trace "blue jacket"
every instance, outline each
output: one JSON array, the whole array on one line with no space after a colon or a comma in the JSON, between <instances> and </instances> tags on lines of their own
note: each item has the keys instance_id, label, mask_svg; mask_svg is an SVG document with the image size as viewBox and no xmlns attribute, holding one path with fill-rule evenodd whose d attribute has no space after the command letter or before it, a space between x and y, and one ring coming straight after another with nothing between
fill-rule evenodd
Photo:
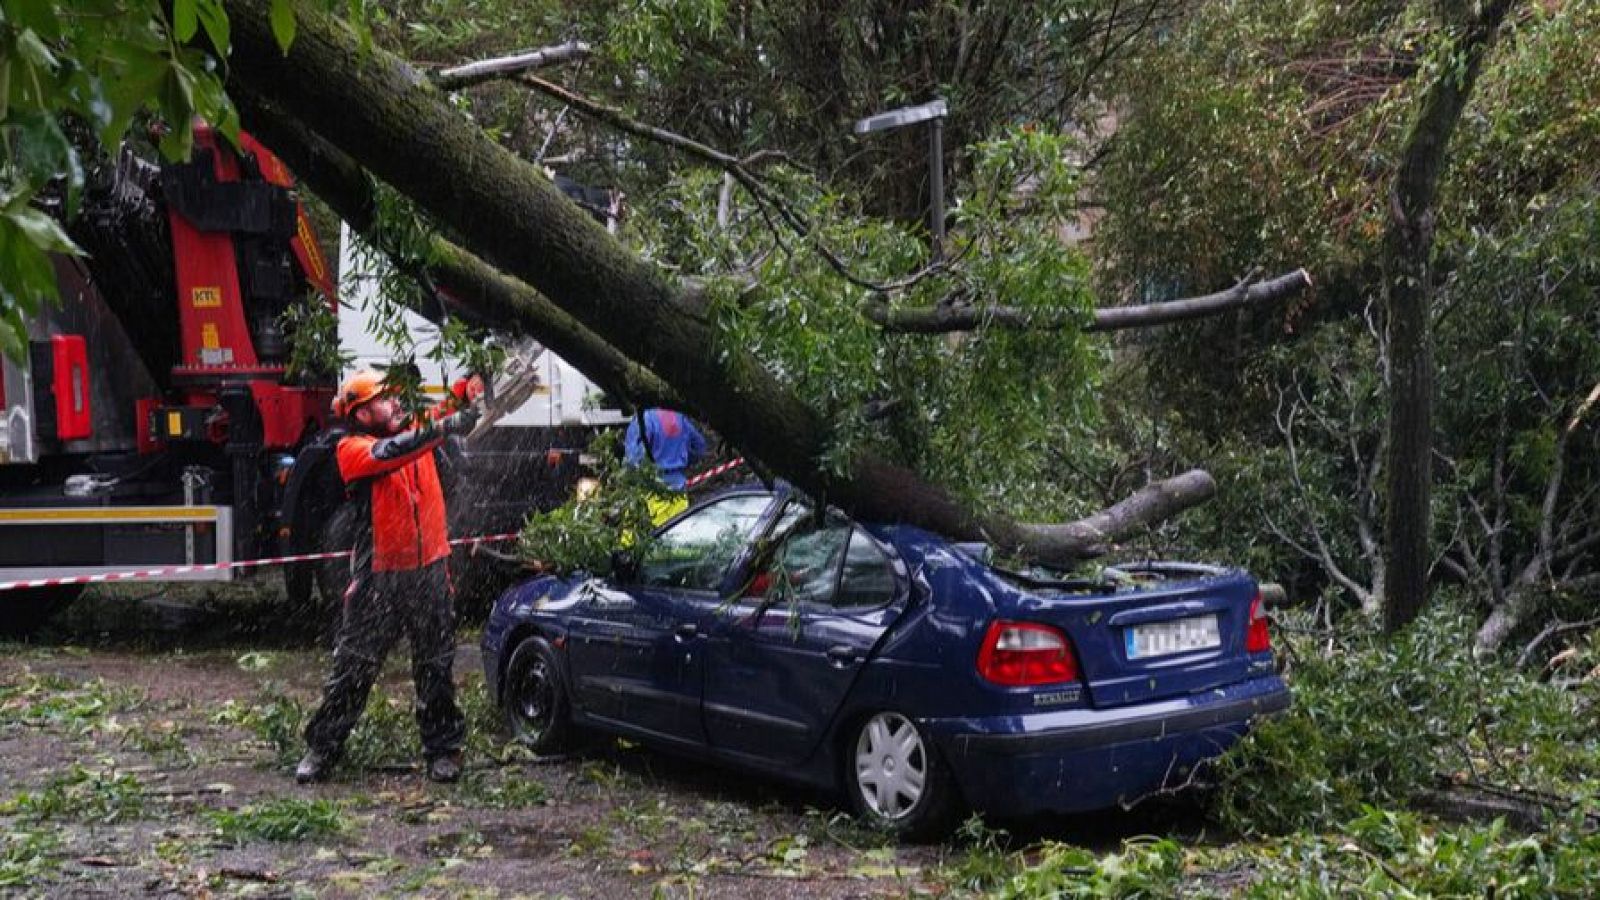
<instances>
[{"instance_id":1,"label":"blue jacket","mask_svg":"<svg viewBox=\"0 0 1600 900\"><path fill-rule=\"evenodd\" d=\"M625 461L631 466L639 466L648 459L654 461L661 480L670 488L677 491L685 490L685 470L703 458L707 449L705 438L688 418L682 414L671 410L652 408L631 420L625 436ZM642 417L649 446L648 456L639 432Z\"/></svg>"}]
</instances>

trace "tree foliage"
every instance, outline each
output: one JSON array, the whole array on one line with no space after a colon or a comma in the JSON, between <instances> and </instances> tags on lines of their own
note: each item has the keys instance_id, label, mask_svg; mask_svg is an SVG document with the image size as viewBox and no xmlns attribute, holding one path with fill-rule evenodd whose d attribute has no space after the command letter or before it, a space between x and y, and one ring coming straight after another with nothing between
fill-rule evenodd
<instances>
[{"instance_id":1,"label":"tree foliage","mask_svg":"<svg viewBox=\"0 0 1600 900\"><path fill-rule=\"evenodd\" d=\"M236 133L238 121L222 84L220 63L199 44L227 49L230 28L220 0L176 0L170 5L152 0L85 0L65 6L36 0L6 0L0 4L0 351L19 358L26 342L25 319L58 296L51 254L79 254L61 222L75 214L85 179L80 148L69 137L72 127L89 131L102 147L115 148L141 114L160 116L159 147L170 158L187 157L192 141L192 122L197 115L217 124L226 133Z\"/></svg>"},{"instance_id":2,"label":"tree foliage","mask_svg":"<svg viewBox=\"0 0 1600 900\"><path fill-rule=\"evenodd\" d=\"M1094 117L1096 77L1126 46L1169 20L1183 4L1174 0L987 0L982 3L801 0L700 0L619 4L596 2L463 2L459 0L402 0L378 29L415 59L454 63L575 36L595 46L594 56L562 79L578 90L608 99L643 121L667 125L695 139L741 156L763 149L781 150L875 215L912 223L925 219L928 194L925 136L918 128L862 139L850 137L851 122L874 112L944 96L951 106L948 140L955 172L964 176L970 160L959 151L1026 122L1040 122L1051 131ZM576 173L603 183L657 184L669 166L660 149L627 141L568 119L557 129L550 114L513 86L474 93L482 121L527 155L580 153Z\"/></svg>"},{"instance_id":3,"label":"tree foliage","mask_svg":"<svg viewBox=\"0 0 1600 900\"><path fill-rule=\"evenodd\" d=\"M1224 493L1258 495L1256 522L1274 524L1311 553L1284 573L1308 587L1327 582L1352 597L1318 556L1312 525L1319 527L1337 569L1372 588L1371 554L1357 539L1372 455L1380 450L1387 348L1377 289L1386 194L1409 109L1422 87L1453 63L1452 45L1432 5L1393 2L1334 7L1284 0L1265 4L1206 4L1170 35L1126 63L1127 116L1108 151L1097 188L1109 209L1098 235L1108 277L1157 291L1296 258L1318 273L1318 288L1307 304L1169 330L1154 342L1145 361L1177 376L1160 379L1152 393L1157 414L1184 413L1177 443L1247 462ZM1487 610L1501 605L1517 572L1534 556L1555 442L1600 374L1591 356L1596 333L1588 307L1598 132L1593 112L1600 90L1591 58L1600 5L1579 3L1533 5L1509 23L1457 132L1438 203L1436 333L1439 373L1435 518L1436 576L1465 581ZM1586 463L1595 435L1585 419L1563 446L1569 468L1556 500L1556 519L1593 523ZM1293 480L1277 412L1297 403L1302 488ZM1584 563L1572 570L1553 565L1554 583L1584 577ZM1215 365L1219 347L1231 364Z\"/></svg>"},{"instance_id":4,"label":"tree foliage","mask_svg":"<svg viewBox=\"0 0 1600 900\"><path fill-rule=\"evenodd\" d=\"M717 227L718 177L690 170L634 216L632 227L646 253L666 267L711 278L737 271L749 278L718 280L711 307L721 341L753 353L827 420L835 432L827 464L840 469L865 445L978 502L1039 515L1061 513L1062 492L1052 476L1049 450L1073 427L1095 419L1095 385L1104 351L1080 330L982 331L952 343L920 335L887 334L862 312L882 297L841 279L819 255L775 232L753 203L740 203L728 228ZM912 308L946 302L993 303L1048 313L1073 313L1087 321L1092 301L1088 259L1058 242L1057 234L1070 222L1077 183L1065 160L1066 138L1026 128L974 148L974 175L963 187L947 251L960 267L928 274L890 302ZM928 249L913 229L874 217L797 171L772 174L807 218L822 224L810 239L835 248L865 278L884 282L921 267ZM1031 186L1024 196L1013 190L1019 183Z\"/></svg>"}]
</instances>

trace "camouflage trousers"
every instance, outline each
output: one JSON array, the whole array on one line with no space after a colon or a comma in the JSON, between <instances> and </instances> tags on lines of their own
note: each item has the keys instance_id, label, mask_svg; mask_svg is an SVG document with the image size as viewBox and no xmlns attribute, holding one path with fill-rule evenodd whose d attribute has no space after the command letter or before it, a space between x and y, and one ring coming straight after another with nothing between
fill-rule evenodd
<instances>
[{"instance_id":1,"label":"camouflage trousers","mask_svg":"<svg viewBox=\"0 0 1600 900\"><path fill-rule=\"evenodd\" d=\"M467 728L454 694L455 617L453 595L445 560L418 570L371 572L359 577L346 592L331 673L324 686L321 705L306 726L305 739L311 749L336 758L358 720L386 656L403 633L409 639L416 696L415 711L425 755L429 760L461 749Z\"/></svg>"}]
</instances>

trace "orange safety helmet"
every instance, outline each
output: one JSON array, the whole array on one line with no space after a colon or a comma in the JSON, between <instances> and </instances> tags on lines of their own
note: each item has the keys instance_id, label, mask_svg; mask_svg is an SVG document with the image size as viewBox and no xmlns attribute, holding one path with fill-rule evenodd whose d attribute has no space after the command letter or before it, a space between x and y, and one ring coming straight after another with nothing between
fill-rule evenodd
<instances>
[{"instance_id":1,"label":"orange safety helmet","mask_svg":"<svg viewBox=\"0 0 1600 900\"><path fill-rule=\"evenodd\" d=\"M340 386L337 394L332 402L332 410L336 416L348 417L360 406L376 398L388 390L383 372L368 368L359 370L350 375Z\"/></svg>"}]
</instances>

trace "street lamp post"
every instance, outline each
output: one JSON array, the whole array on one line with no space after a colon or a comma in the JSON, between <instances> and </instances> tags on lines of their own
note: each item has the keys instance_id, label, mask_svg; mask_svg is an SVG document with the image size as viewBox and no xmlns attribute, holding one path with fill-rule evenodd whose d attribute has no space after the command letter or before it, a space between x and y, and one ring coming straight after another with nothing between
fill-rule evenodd
<instances>
[{"instance_id":1,"label":"street lamp post","mask_svg":"<svg viewBox=\"0 0 1600 900\"><path fill-rule=\"evenodd\" d=\"M873 115L854 122L854 134L865 135L929 121L930 214L931 255L934 262L941 261L943 254L944 224L943 152L942 147L943 123L947 113L947 104L941 97L921 105L902 108Z\"/></svg>"}]
</instances>

